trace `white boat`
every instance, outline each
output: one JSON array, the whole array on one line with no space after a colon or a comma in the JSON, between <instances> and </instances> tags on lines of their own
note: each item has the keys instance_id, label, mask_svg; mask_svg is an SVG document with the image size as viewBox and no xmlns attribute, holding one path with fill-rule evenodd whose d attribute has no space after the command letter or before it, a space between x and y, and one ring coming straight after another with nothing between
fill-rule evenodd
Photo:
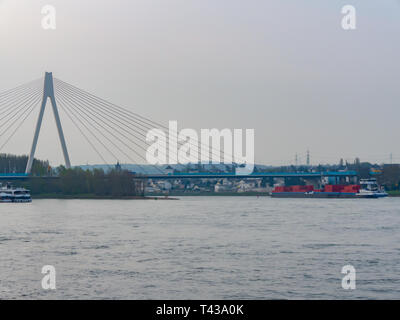
<instances>
[{"instance_id":1,"label":"white boat","mask_svg":"<svg viewBox=\"0 0 400 320\"><path fill-rule=\"evenodd\" d=\"M4 192L0 192L0 203L3 203L12 202L12 196L9 194Z\"/></svg>"},{"instance_id":2,"label":"white boat","mask_svg":"<svg viewBox=\"0 0 400 320\"><path fill-rule=\"evenodd\" d=\"M371 178L369 179L360 179L360 185L361 187L359 191L356 195L363 198L376 198L387 197L388 193L385 191L383 187L378 185L376 180L375 178Z\"/></svg>"},{"instance_id":3,"label":"white boat","mask_svg":"<svg viewBox=\"0 0 400 320\"><path fill-rule=\"evenodd\" d=\"M14 188L9 184L8 184L4 186L0 185L0 203L7 203L14 202L23 203L30 202L32 201L30 193L27 189L19 187Z\"/></svg>"}]
</instances>

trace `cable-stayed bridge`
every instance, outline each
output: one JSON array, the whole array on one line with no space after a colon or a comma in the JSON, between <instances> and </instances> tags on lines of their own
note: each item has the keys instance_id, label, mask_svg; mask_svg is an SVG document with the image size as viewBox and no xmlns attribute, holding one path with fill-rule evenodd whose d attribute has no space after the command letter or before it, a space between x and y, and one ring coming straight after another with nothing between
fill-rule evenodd
<instances>
[{"instance_id":1,"label":"cable-stayed bridge","mask_svg":"<svg viewBox=\"0 0 400 320\"><path fill-rule=\"evenodd\" d=\"M145 155L150 143L145 139L149 130L159 128L168 132L168 128L152 120L96 96L69 83L53 77L52 73L46 72L44 77L0 93L0 153L4 153L7 146L18 131L30 117L37 117L36 124L33 131L33 137L25 172L16 172L0 173L0 179L25 179L30 177L31 172L46 106L50 102L56 125L66 168L71 168L71 164L67 141L63 130L62 121L68 120L86 143L89 150L96 154L101 163L113 168L116 163L122 162L136 164L141 170L140 174L134 175L138 178L150 179L219 178L286 178L293 177L314 178L324 176L342 177L355 176L357 172L323 172L301 173L253 173L249 175L240 175L233 173L181 173L167 174L158 166L153 166L152 170L148 170L149 165L143 166L147 161ZM170 152L168 143L166 151L158 150L169 155L169 160L178 163L178 156ZM225 153L221 150L211 148L210 153L222 158ZM194 145L198 148L201 142L189 140L187 143ZM167 137L173 140L179 146L178 136ZM190 163L190 158L187 156L186 163Z\"/></svg>"},{"instance_id":2,"label":"cable-stayed bridge","mask_svg":"<svg viewBox=\"0 0 400 320\"><path fill-rule=\"evenodd\" d=\"M0 94L0 152L4 152L5 148L13 137L28 118L34 115L34 111L39 108L36 125L34 130L33 139L24 175L30 175L47 102L50 102L55 120L66 168L71 168L70 159L59 112L63 114L64 120L68 119L86 142L88 147L97 155L101 163L110 167L119 162L126 162L138 165L142 168L142 173L146 173L146 168L139 165L146 162L145 153L148 147L146 135L149 130L156 128L166 128L157 123L98 97L61 80L53 77L52 73L46 73L45 78L36 80L7 91ZM162 170L155 165L152 169L163 175ZM16 173L15 177L23 177L22 173Z\"/></svg>"}]
</instances>

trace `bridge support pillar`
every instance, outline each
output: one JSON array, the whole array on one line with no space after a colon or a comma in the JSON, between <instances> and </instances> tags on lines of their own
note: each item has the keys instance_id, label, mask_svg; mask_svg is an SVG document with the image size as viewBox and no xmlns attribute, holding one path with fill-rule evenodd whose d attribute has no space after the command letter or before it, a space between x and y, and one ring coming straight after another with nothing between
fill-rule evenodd
<instances>
[{"instance_id":1,"label":"bridge support pillar","mask_svg":"<svg viewBox=\"0 0 400 320\"><path fill-rule=\"evenodd\" d=\"M70 168L71 166L63 132L55 98L52 73L47 71L45 74L43 96L42 103L37 122L33 140L32 145L27 164L25 172L26 174L30 174L31 172L33 161L38 139L47 100L49 97L51 102L54 116L57 127L59 137L62 149L66 168Z\"/></svg>"}]
</instances>

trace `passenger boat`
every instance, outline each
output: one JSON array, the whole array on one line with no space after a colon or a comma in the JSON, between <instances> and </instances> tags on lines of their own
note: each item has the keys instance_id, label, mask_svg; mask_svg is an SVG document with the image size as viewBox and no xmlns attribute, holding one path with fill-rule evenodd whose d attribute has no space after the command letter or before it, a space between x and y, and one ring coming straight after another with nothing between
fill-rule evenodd
<instances>
[{"instance_id":1,"label":"passenger boat","mask_svg":"<svg viewBox=\"0 0 400 320\"><path fill-rule=\"evenodd\" d=\"M321 189L314 189L314 186L310 185L300 186L301 185L291 186L278 186L270 193L271 197L284 198L379 198L389 196L384 189L378 185L376 179L372 178L373 179L360 179L360 184L356 185L326 185Z\"/></svg>"},{"instance_id":2,"label":"passenger boat","mask_svg":"<svg viewBox=\"0 0 400 320\"><path fill-rule=\"evenodd\" d=\"M12 196L8 193L0 191L0 203L5 203L12 202Z\"/></svg>"},{"instance_id":3,"label":"passenger boat","mask_svg":"<svg viewBox=\"0 0 400 320\"><path fill-rule=\"evenodd\" d=\"M379 198L388 196L388 194L384 189L383 187L378 185L376 179L374 178L370 178L372 179L360 179L360 190L357 195L361 197L374 198Z\"/></svg>"},{"instance_id":4,"label":"passenger boat","mask_svg":"<svg viewBox=\"0 0 400 320\"><path fill-rule=\"evenodd\" d=\"M9 184L4 185L6 186L0 186L0 203L5 203L16 202L20 203L24 202L24 203L32 201L31 196L29 190L25 189L26 188L17 187L15 188Z\"/></svg>"}]
</instances>

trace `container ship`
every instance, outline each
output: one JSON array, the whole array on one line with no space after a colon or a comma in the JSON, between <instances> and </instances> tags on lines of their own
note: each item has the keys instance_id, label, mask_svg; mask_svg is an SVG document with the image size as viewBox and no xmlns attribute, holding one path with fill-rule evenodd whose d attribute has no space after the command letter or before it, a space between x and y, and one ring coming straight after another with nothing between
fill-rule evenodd
<instances>
[{"instance_id":1,"label":"container ship","mask_svg":"<svg viewBox=\"0 0 400 320\"><path fill-rule=\"evenodd\" d=\"M384 189L377 184L376 179L361 179L360 184L354 185L333 185L327 184L321 189L314 189L314 186L310 185L280 186L275 187L271 193L271 197L282 198L379 198L388 196Z\"/></svg>"}]
</instances>

